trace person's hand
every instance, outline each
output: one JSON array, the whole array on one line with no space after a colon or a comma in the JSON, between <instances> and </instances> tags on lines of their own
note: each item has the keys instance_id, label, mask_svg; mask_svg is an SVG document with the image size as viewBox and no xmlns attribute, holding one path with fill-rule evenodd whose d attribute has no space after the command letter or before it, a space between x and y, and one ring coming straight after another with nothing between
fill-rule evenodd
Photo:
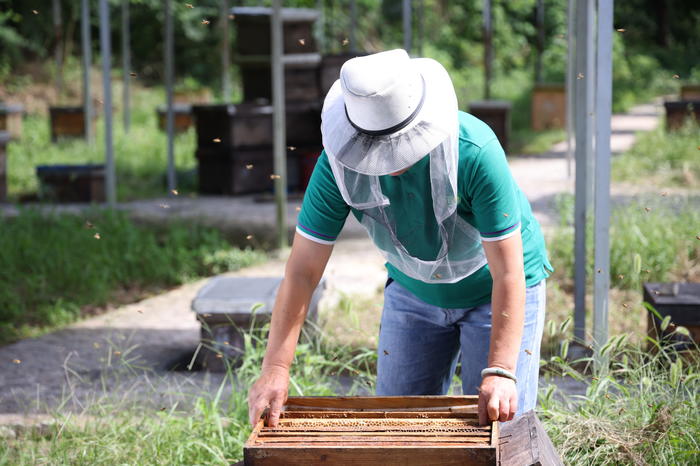
<instances>
[{"instance_id":1,"label":"person's hand","mask_svg":"<svg viewBox=\"0 0 700 466\"><path fill-rule=\"evenodd\" d=\"M512 420L517 410L518 397L515 382L508 378L495 375L488 375L483 378L479 391L478 410L480 424L485 425L491 421L498 420L502 422Z\"/></svg>"},{"instance_id":2,"label":"person's hand","mask_svg":"<svg viewBox=\"0 0 700 466\"><path fill-rule=\"evenodd\" d=\"M287 398L289 381L289 370L278 367L264 368L259 378L250 388L248 396L249 416L250 423L254 427L260 418L266 408L270 408L269 415L267 419L268 426L273 427L277 425L282 407Z\"/></svg>"}]
</instances>

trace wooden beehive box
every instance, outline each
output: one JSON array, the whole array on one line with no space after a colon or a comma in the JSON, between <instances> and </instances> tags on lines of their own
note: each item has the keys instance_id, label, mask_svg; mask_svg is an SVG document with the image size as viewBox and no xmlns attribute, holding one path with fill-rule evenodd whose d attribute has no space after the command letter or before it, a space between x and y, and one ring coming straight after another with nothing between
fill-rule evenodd
<instances>
[{"instance_id":1,"label":"wooden beehive box","mask_svg":"<svg viewBox=\"0 0 700 466\"><path fill-rule=\"evenodd\" d=\"M477 396L412 396L408 397L289 397L276 428L266 427L262 420L256 425L244 448L245 466L269 465L311 465L315 464L334 465L498 465L498 422L483 426L479 426L476 406Z\"/></svg>"}]
</instances>

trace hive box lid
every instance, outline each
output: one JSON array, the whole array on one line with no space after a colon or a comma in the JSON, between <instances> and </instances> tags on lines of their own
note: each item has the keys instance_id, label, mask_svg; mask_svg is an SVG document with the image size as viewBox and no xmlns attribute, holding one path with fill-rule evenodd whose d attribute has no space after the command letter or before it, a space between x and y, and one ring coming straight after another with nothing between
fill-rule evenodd
<instances>
[{"instance_id":1,"label":"hive box lid","mask_svg":"<svg viewBox=\"0 0 700 466\"><path fill-rule=\"evenodd\" d=\"M212 315L225 314L229 316L242 315L249 315L254 307L256 307L255 314L271 314L278 289L282 281L282 277L226 277L222 276L212 278L201 288L192 302L191 309L199 315L206 314ZM315 307L325 287L325 280L322 279L314 292L311 300L309 317L313 319L315 312Z\"/></svg>"},{"instance_id":2,"label":"hive box lid","mask_svg":"<svg viewBox=\"0 0 700 466\"><path fill-rule=\"evenodd\" d=\"M206 285L201 288L192 302L192 310L199 314L249 314L254 306L263 304L255 313L271 313L277 291L282 280L282 277L215 277L208 281Z\"/></svg>"}]
</instances>

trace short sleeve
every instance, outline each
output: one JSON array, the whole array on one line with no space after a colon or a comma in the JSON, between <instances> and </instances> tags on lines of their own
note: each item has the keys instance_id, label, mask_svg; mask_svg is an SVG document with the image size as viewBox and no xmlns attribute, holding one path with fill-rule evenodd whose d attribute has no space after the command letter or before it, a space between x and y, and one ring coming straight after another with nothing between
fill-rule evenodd
<instances>
[{"instance_id":1,"label":"short sleeve","mask_svg":"<svg viewBox=\"0 0 700 466\"><path fill-rule=\"evenodd\" d=\"M505 154L498 140L494 138L482 147L474 165L468 174L470 178L467 182L467 193L471 199L472 209L475 223L483 241L496 241L504 239L513 235L520 231L521 213L517 186L509 169Z\"/></svg>"},{"instance_id":2,"label":"short sleeve","mask_svg":"<svg viewBox=\"0 0 700 466\"><path fill-rule=\"evenodd\" d=\"M325 150L320 156L316 164L305 193L301 209L298 218L296 230L299 234L313 241L324 244L333 244L336 240L342 229L350 211L350 207L346 204L338 188L326 155Z\"/></svg>"}]
</instances>

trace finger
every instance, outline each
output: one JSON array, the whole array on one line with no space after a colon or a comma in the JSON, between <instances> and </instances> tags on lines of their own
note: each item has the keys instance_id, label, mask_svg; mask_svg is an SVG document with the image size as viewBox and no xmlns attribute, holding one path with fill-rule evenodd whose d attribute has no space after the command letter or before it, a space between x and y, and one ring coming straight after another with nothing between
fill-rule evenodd
<instances>
[{"instance_id":1,"label":"finger","mask_svg":"<svg viewBox=\"0 0 700 466\"><path fill-rule=\"evenodd\" d=\"M276 427L278 423L280 416L281 410L283 403L282 397L278 395L271 401L268 422L268 427Z\"/></svg>"},{"instance_id":2,"label":"finger","mask_svg":"<svg viewBox=\"0 0 700 466\"><path fill-rule=\"evenodd\" d=\"M486 409L486 399L484 394L480 391L478 399L478 411L479 421L480 425L484 425L488 424L488 415Z\"/></svg>"},{"instance_id":3,"label":"finger","mask_svg":"<svg viewBox=\"0 0 700 466\"><path fill-rule=\"evenodd\" d=\"M256 402L251 408L249 412L250 414L250 424L254 427L260 419L262 414L267 405L268 404L264 403Z\"/></svg>"},{"instance_id":4,"label":"finger","mask_svg":"<svg viewBox=\"0 0 700 466\"><path fill-rule=\"evenodd\" d=\"M508 420L510 413L510 404L509 399L505 398L501 398L499 405L499 421L501 422L505 422Z\"/></svg>"},{"instance_id":5,"label":"finger","mask_svg":"<svg viewBox=\"0 0 700 466\"><path fill-rule=\"evenodd\" d=\"M498 420L500 415L499 410L499 399L497 395L492 395L487 404L487 409L489 420L494 421Z\"/></svg>"},{"instance_id":6,"label":"finger","mask_svg":"<svg viewBox=\"0 0 700 466\"><path fill-rule=\"evenodd\" d=\"M515 416L516 413L518 409L518 402L517 391L516 394L512 395L510 399L510 411L508 420L512 420Z\"/></svg>"}]
</instances>

